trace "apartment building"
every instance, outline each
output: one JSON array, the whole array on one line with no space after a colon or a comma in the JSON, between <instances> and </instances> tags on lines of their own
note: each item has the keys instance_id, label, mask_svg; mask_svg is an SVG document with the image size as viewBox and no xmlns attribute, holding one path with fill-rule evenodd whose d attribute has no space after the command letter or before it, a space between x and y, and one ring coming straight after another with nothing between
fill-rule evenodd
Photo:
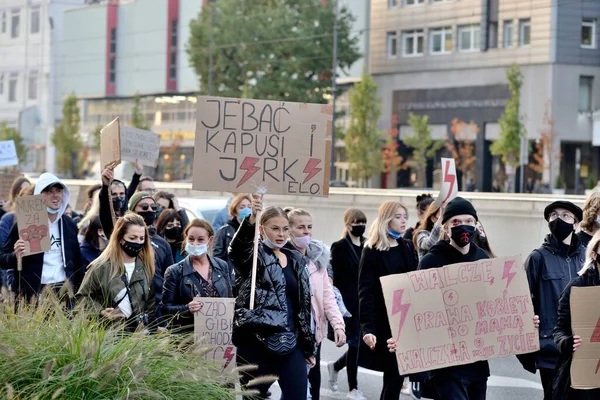
<instances>
[{"instance_id":1,"label":"apartment building","mask_svg":"<svg viewBox=\"0 0 600 400\"><path fill-rule=\"evenodd\" d=\"M50 141L56 124L61 120L62 97L59 89L63 74L61 58L62 47L64 43L62 35L62 17L65 9L80 4L84 4L86 0L72 0L68 2L57 0L0 0L0 122L5 122L11 127L19 129L29 150L27 164L20 167L25 171L42 170L54 171L54 152Z\"/></svg>"},{"instance_id":2,"label":"apartment building","mask_svg":"<svg viewBox=\"0 0 600 400\"><path fill-rule=\"evenodd\" d=\"M388 128L395 114L399 122L399 140L411 133L407 122L409 113L429 115L434 138L444 139L453 118L475 122L480 129L476 145L476 185L479 190L491 190L498 163L488 150L499 134L498 121L510 96L505 71L512 63L518 64L524 76L520 108L530 144L539 139L548 101L560 142L561 161L553 163L553 181L560 174L566 182L568 190L582 189L587 179L600 177L599 153L596 145L600 145L600 100L600 51L598 39L598 20L600 16L600 3L577 0L568 1L546 0L373 0L371 10L371 33L370 70L379 86L383 105L382 128ZM533 172L526 168L526 176L534 177ZM549 179L547 171L542 179Z\"/></svg>"}]
</instances>

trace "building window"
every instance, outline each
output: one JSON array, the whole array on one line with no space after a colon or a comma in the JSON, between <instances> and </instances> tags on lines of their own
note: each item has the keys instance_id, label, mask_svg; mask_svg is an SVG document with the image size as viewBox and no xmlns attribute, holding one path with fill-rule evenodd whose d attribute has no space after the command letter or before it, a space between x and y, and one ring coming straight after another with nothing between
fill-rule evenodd
<instances>
[{"instance_id":1,"label":"building window","mask_svg":"<svg viewBox=\"0 0 600 400\"><path fill-rule=\"evenodd\" d=\"M111 28L110 35L110 52L111 54L115 54L116 52L117 41L116 34L116 28Z\"/></svg>"},{"instance_id":2,"label":"building window","mask_svg":"<svg viewBox=\"0 0 600 400\"><path fill-rule=\"evenodd\" d=\"M580 76L579 83L579 112L591 112L592 108L592 99L593 77L591 76Z\"/></svg>"},{"instance_id":3,"label":"building window","mask_svg":"<svg viewBox=\"0 0 600 400\"><path fill-rule=\"evenodd\" d=\"M406 6L412 6L422 4L424 4L424 0L403 0L403 5Z\"/></svg>"},{"instance_id":4,"label":"building window","mask_svg":"<svg viewBox=\"0 0 600 400\"><path fill-rule=\"evenodd\" d=\"M18 73L11 73L9 78L8 93L8 101L11 102L16 102L17 100L17 89Z\"/></svg>"},{"instance_id":5,"label":"building window","mask_svg":"<svg viewBox=\"0 0 600 400\"><path fill-rule=\"evenodd\" d=\"M432 29L430 32L430 54L447 54L451 53L453 48L452 31L452 27L447 27L443 28Z\"/></svg>"},{"instance_id":6,"label":"building window","mask_svg":"<svg viewBox=\"0 0 600 400\"><path fill-rule=\"evenodd\" d=\"M7 23L7 17L6 12L2 12L1 21L1 33L6 33Z\"/></svg>"},{"instance_id":7,"label":"building window","mask_svg":"<svg viewBox=\"0 0 600 400\"><path fill-rule=\"evenodd\" d=\"M32 6L30 15L31 17L30 25L30 30L31 34L34 34L39 33L40 29L40 7L39 5L37 6Z\"/></svg>"},{"instance_id":8,"label":"building window","mask_svg":"<svg viewBox=\"0 0 600 400\"><path fill-rule=\"evenodd\" d=\"M476 51L480 50L480 25L468 25L464 26L460 26L458 29L458 43L460 52L465 52Z\"/></svg>"},{"instance_id":9,"label":"building window","mask_svg":"<svg viewBox=\"0 0 600 400\"><path fill-rule=\"evenodd\" d=\"M507 48L512 46L513 44L513 21L511 20L505 20L503 26L503 47Z\"/></svg>"},{"instance_id":10,"label":"building window","mask_svg":"<svg viewBox=\"0 0 600 400\"><path fill-rule=\"evenodd\" d=\"M595 34L596 26L596 20L592 19L583 19L581 27L581 48L592 49L596 48L596 32Z\"/></svg>"},{"instance_id":11,"label":"building window","mask_svg":"<svg viewBox=\"0 0 600 400\"><path fill-rule=\"evenodd\" d=\"M402 33L403 41L403 57L419 56L423 55L424 51L424 30L414 30L412 31L406 31Z\"/></svg>"},{"instance_id":12,"label":"building window","mask_svg":"<svg viewBox=\"0 0 600 400\"><path fill-rule=\"evenodd\" d=\"M388 32L386 41L387 55L388 58L396 58L397 56L398 42L397 37L397 33L395 32Z\"/></svg>"},{"instance_id":13,"label":"building window","mask_svg":"<svg viewBox=\"0 0 600 400\"><path fill-rule=\"evenodd\" d=\"M116 78L116 58L113 54L110 59L109 76L109 83L111 84L115 84Z\"/></svg>"},{"instance_id":14,"label":"building window","mask_svg":"<svg viewBox=\"0 0 600 400\"><path fill-rule=\"evenodd\" d=\"M20 27L20 10L18 9L13 9L11 12L11 38L17 38L19 37Z\"/></svg>"},{"instance_id":15,"label":"building window","mask_svg":"<svg viewBox=\"0 0 600 400\"><path fill-rule=\"evenodd\" d=\"M28 80L28 98L29 100L33 100L37 99L38 80L38 76L37 71L31 71Z\"/></svg>"},{"instance_id":16,"label":"building window","mask_svg":"<svg viewBox=\"0 0 600 400\"><path fill-rule=\"evenodd\" d=\"M398 0L388 0L388 8L397 8L398 6Z\"/></svg>"},{"instance_id":17,"label":"building window","mask_svg":"<svg viewBox=\"0 0 600 400\"><path fill-rule=\"evenodd\" d=\"M169 73L170 79L175 80L177 72L177 54L178 32L178 20L176 19L171 21L171 44L170 65L170 69Z\"/></svg>"},{"instance_id":18,"label":"building window","mask_svg":"<svg viewBox=\"0 0 600 400\"><path fill-rule=\"evenodd\" d=\"M530 19L522 19L520 20L519 21L519 45L522 46L526 46L530 45L531 39L531 24Z\"/></svg>"}]
</instances>

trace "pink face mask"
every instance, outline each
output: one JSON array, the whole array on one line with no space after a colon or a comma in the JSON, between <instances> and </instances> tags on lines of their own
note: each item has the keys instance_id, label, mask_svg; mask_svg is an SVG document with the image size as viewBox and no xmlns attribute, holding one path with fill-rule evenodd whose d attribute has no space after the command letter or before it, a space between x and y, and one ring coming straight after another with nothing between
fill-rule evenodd
<instances>
[{"instance_id":1,"label":"pink face mask","mask_svg":"<svg viewBox=\"0 0 600 400\"><path fill-rule=\"evenodd\" d=\"M295 238L294 239L294 246L300 249L306 249L312 241L312 237L309 235L305 236L303 236Z\"/></svg>"}]
</instances>

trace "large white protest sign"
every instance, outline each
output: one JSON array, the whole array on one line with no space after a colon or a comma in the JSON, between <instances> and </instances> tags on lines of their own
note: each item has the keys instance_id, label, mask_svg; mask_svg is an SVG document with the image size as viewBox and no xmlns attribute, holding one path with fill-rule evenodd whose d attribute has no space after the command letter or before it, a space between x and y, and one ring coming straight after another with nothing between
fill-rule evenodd
<instances>
[{"instance_id":1,"label":"large white protest sign","mask_svg":"<svg viewBox=\"0 0 600 400\"><path fill-rule=\"evenodd\" d=\"M19 164L18 158L14 141L12 140L5 141L0 141L0 167L14 166Z\"/></svg>"}]
</instances>

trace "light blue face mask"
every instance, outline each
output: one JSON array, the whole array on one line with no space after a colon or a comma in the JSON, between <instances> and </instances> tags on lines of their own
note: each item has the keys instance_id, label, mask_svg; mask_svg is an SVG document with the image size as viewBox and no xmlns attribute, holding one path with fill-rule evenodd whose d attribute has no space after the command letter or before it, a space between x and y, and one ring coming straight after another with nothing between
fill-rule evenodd
<instances>
[{"instance_id":1,"label":"light blue face mask","mask_svg":"<svg viewBox=\"0 0 600 400\"><path fill-rule=\"evenodd\" d=\"M207 253L208 251L208 246L207 244L195 245L191 245L190 243L186 243L185 250L189 255L197 257L201 256Z\"/></svg>"},{"instance_id":2,"label":"light blue face mask","mask_svg":"<svg viewBox=\"0 0 600 400\"><path fill-rule=\"evenodd\" d=\"M50 214L55 215L59 213L60 211L60 209L55 210L49 207L47 207L47 212Z\"/></svg>"},{"instance_id":3,"label":"light blue face mask","mask_svg":"<svg viewBox=\"0 0 600 400\"><path fill-rule=\"evenodd\" d=\"M238 211L238 217L240 221L244 219L252 214L252 210L248 207L245 208Z\"/></svg>"},{"instance_id":4,"label":"light blue face mask","mask_svg":"<svg viewBox=\"0 0 600 400\"><path fill-rule=\"evenodd\" d=\"M394 239L396 240L400 239L403 235L402 233L397 232L394 230L390 228L388 230L388 235Z\"/></svg>"}]
</instances>

